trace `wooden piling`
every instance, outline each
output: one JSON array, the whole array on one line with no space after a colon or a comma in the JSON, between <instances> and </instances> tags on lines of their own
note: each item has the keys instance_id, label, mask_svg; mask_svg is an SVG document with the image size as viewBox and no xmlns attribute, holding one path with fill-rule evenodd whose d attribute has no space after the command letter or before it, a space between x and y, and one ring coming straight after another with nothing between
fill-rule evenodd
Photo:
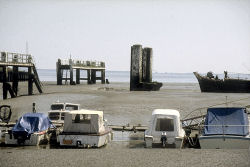
<instances>
[{"instance_id":1,"label":"wooden piling","mask_svg":"<svg viewBox=\"0 0 250 167\"><path fill-rule=\"evenodd\" d=\"M143 75L142 73L143 79L142 78L143 82L152 82L152 55L153 53L152 48L149 48L147 47L143 49L142 67Z\"/></svg>"},{"instance_id":2,"label":"wooden piling","mask_svg":"<svg viewBox=\"0 0 250 167\"><path fill-rule=\"evenodd\" d=\"M56 64L57 79L57 85L62 85L62 72L61 65L61 61L59 58Z\"/></svg>"},{"instance_id":3,"label":"wooden piling","mask_svg":"<svg viewBox=\"0 0 250 167\"><path fill-rule=\"evenodd\" d=\"M33 78L32 71L32 67L28 67L28 78L29 76L28 83L28 95L32 95L33 93Z\"/></svg>"},{"instance_id":4,"label":"wooden piling","mask_svg":"<svg viewBox=\"0 0 250 167\"><path fill-rule=\"evenodd\" d=\"M87 71L87 83L90 84L91 84L91 76L90 73L91 75L91 70L89 68Z\"/></svg>"},{"instance_id":5,"label":"wooden piling","mask_svg":"<svg viewBox=\"0 0 250 167\"><path fill-rule=\"evenodd\" d=\"M15 95L16 97L18 93L18 67L17 66L13 66L13 78L12 89Z\"/></svg>"},{"instance_id":6,"label":"wooden piling","mask_svg":"<svg viewBox=\"0 0 250 167\"><path fill-rule=\"evenodd\" d=\"M105 84L105 70L101 70L101 83L104 84Z\"/></svg>"},{"instance_id":7,"label":"wooden piling","mask_svg":"<svg viewBox=\"0 0 250 167\"><path fill-rule=\"evenodd\" d=\"M80 84L80 69L76 69L76 84Z\"/></svg>"},{"instance_id":8,"label":"wooden piling","mask_svg":"<svg viewBox=\"0 0 250 167\"><path fill-rule=\"evenodd\" d=\"M133 45L131 48L131 60L130 77L130 89L131 91L136 90L137 86L142 80L142 50L142 46L140 45Z\"/></svg>"},{"instance_id":9,"label":"wooden piling","mask_svg":"<svg viewBox=\"0 0 250 167\"><path fill-rule=\"evenodd\" d=\"M96 70L92 69L91 72L91 83L94 84L96 83Z\"/></svg>"},{"instance_id":10,"label":"wooden piling","mask_svg":"<svg viewBox=\"0 0 250 167\"><path fill-rule=\"evenodd\" d=\"M7 91L8 91L7 87L6 83L7 85L7 67L5 66L2 67L3 71L3 88L2 86L3 90L3 99L7 99Z\"/></svg>"}]
</instances>

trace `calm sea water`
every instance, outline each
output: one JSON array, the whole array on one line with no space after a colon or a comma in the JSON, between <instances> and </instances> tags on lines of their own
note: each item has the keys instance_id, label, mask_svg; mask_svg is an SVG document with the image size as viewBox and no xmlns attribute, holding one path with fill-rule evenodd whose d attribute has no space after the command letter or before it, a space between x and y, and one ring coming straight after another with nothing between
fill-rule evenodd
<instances>
[{"instance_id":1,"label":"calm sea water","mask_svg":"<svg viewBox=\"0 0 250 167\"><path fill-rule=\"evenodd\" d=\"M194 73L153 73L153 81L156 81L166 83L199 83L193 74ZM130 78L130 72L128 71L106 71L106 78L111 82L129 82ZM56 81L56 70L52 69L38 69L38 73L41 81ZM230 77L239 78L250 78L250 75L248 74L229 74ZM86 72L81 72L81 77L86 77ZM218 74L219 78L223 78L225 76L222 74ZM97 72L97 76L98 75L100 76L100 72L99 74ZM69 77L69 73L67 73L68 78ZM64 73L64 76L66 76L66 73Z\"/></svg>"}]
</instances>

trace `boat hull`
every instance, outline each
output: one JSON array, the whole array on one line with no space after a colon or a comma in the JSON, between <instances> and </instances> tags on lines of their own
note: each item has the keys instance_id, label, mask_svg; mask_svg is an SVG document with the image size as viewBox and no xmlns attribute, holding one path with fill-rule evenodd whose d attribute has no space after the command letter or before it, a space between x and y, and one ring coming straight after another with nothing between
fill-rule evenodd
<instances>
[{"instance_id":1,"label":"boat hull","mask_svg":"<svg viewBox=\"0 0 250 167\"><path fill-rule=\"evenodd\" d=\"M203 149L249 149L250 147L250 136L240 136L222 135L213 135L211 136L200 136L199 139L200 145L202 150Z\"/></svg>"},{"instance_id":2,"label":"boat hull","mask_svg":"<svg viewBox=\"0 0 250 167\"><path fill-rule=\"evenodd\" d=\"M33 133L35 134L31 134L29 139L27 139L22 143L20 144L23 145L30 146L34 146L42 144L45 144L49 142L50 135L46 133L45 134ZM6 133L5 136L5 144L10 145L20 145L19 141L17 140L19 139L15 139L13 135L8 133Z\"/></svg>"},{"instance_id":3,"label":"boat hull","mask_svg":"<svg viewBox=\"0 0 250 167\"><path fill-rule=\"evenodd\" d=\"M84 134L79 134L71 133L73 134L67 133L69 134L63 134L63 133L58 136L58 141L59 139L60 146L64 146L79 147L100 147L106 145L109 141L110 143L111 139L112 134L113 133L110 132L100 135L87 134L83 135Z\"/></svg>"},{"instance_id":4,"label":"boat hull","mask_svg":"<svg viewBox=\"0 0 250 167\"><path fill-rule=\"evenodd\" d=\"M220 79L215 79L213 78L211 79L207 77L202 76L199 74L195 72L194 73L198 81L200 86L201 92L214 92L233 93L250 93L250 80L236 79L229 78L227 79L222 80Z\"/></svg>"}]
</instances>

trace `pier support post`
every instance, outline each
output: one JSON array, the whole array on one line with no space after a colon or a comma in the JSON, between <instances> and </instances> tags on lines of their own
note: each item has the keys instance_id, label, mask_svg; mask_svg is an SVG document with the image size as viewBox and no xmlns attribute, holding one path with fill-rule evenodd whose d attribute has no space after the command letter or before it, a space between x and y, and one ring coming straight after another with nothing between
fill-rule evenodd
<instances>
[{"instance_id":1,"label":"pier support post","mask_svg":"<svg viewBox=\"0 0 250 167\"><path fill-rule=\"evenodd\" d=\"M28 95L32 95L33 93L33 78L32 71L32 67L28 67L28 78L29 76L28 83Z\"/></svg>"},{"instance_id":2,"label":"pier support post","mask_svg":"<svg viewBox=\"0 0 250 167\"><path fill-rule=\"evenodd\" d=\"M76 84L80 84L80 69L76 69Z\"/></svg>"},{"instance_id":3,"label":"pier support post","mask_svg":"<svg viewBox=\"0 0 250 167\"><path fill-rule=\"evenodd\" d=\"M143 75L142 79L143 77L142 81L145 82L152 82L152 55L153 53L152 48L145 48L143 49L142 62L142 77Z\"/></svg>"},{"instance_id":4,"label":"pier support post","mask_svg":"<svg viewBox=\"0 0 250 167\"><path fill-rule=\"evenodd\" d=\"M59 58L58 61L56 64L57 79L57 85L62 85L62 74L61 65L61 61Z\"/></svg>"},{"instance_id":5,"label":"pier support post","mask_svg":"<svg viewBox=\"0 0 250 167\"><path fill-rule=\"evenodd\" d=\"M88 69L87 72L87 83L90 84L91 84L91 75L90 77L91 70Z\"/></svg>"},{"instance_id":6,"label":"pier support post","mask_svg":"<svg viewBox=\"0 0 250 167\"><path fill-rule=\"evenodd\" d=\"M18 93L18 67L17 66L13 66L13 78L12 89L15 95L16 97Z\"/></svg>"},{"instance_id":7,"label":"pier support post","mask_svg":"<svg viewBox=\"0 0 250 167\"><path fill-rule=\"evenodd\" d=\"M133 45L131 48L131 60L130 77L130 89L131 91L136 90L137 87L136 87L142 80L142 62L141 64L142 58L142 46L140 45Z\"/></svg>"},{"instance_id":8,"label":"pier support post","mask_svg":"<svg viewBox=\"0 0 250 167\"><path fill-rule=\"evenodd\" d=\"M1 67L3 68L3 88L2 86L3 90L3 99L7 99L7 90L8 92L7 85L7 70L6 66Z\"/></svg>"},{"instance_id":9,"label":"pier support post","mask_svg":"<svg viewBox=\"0 0 250 167\"><path fill-rule=\"evenodd\" d=\"M101 70L101 83L104 84L105 84L105 70Z\"/></svg>"},{"instance_id":10,"label":"pier support post","mask_svg":"<svg viewBox=\"0 0 250 167\"><path fill-rule=\"evenodd\" d=\"M96 84L96 70L93 70L92 68L91 73L91 82L92 84Z\"/></svg>"}]
</instances>

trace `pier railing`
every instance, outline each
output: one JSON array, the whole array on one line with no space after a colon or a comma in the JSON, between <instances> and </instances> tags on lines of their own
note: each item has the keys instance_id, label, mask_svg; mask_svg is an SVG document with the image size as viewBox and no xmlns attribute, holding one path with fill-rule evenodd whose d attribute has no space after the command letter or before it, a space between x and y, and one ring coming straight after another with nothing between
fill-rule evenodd
<instances>
[{"instance_id":1,"label":"pier railing","mask_svg":"<svg viewBox=\"0 0 250 167\"><path fill-rule=\"evenodd\" d=\"M80 60L64 59L60 59L61 61L61 65L68 65L82 67L96 67L105 68L105 64L104 62L96 61L84 61Z\"/></svg>"},{"instance_id":2,"label":"pier railing","mask_svg":"<svg viewBox=\"0 0 250 167\"><path fill-rule=\"evenodd\" d=\"M3 63L9 64L7 63L14 64L32 64L33 62L32 56L29 54L12 53L10 53L12 52L1 52L0 62Z\"/></svg>"}]
</instances>

